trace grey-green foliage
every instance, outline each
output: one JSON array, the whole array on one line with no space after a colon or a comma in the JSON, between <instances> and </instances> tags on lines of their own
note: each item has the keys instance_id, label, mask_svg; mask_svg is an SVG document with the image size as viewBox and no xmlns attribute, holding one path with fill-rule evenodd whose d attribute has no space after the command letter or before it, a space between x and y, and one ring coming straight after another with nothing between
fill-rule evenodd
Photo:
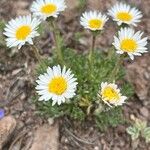
<instances>
[{"instance_id":1,"label":"grey-green foliage","mask_svg":"<svg viewBox=\"0 0 150 150\"><path fill-rule=\"evenodd\" d=\"M145 137L145 139L147 143L150 142L150 127L147 127L147 122L145 121L140 120L136 118L135 119L133 125L128 127L126 130L129 135L131 135L132 140L135 140L138 139L141 135L144 139Z\"/></svg>"},{"instance_id":2,"label":"grey-green foliage","mask_svg":"<svg viewBox=\"0 0 150 150\"><path fill-rule=\"evenodd\" d=\"M86 5L86 0L78 0L79 4L78 6L79 10L83 10Z\"/></svg>"},{"instance_id":3,"label":"grey-green foliage","mask_svg":"<svg viewBox=\"0 0 150 150\"><path fill-rule=\"evenodd\" d=\"M3 31L4 33L5 22L1 20L0 23L0 47L6 46L5 45L4 38Z\"/></svg>"},{"instance_id":4,"label":"grey-green foliage","mask_svg":"<svg viewBox=\"0 0 150 150\"><path fill-rule=\"evenodd\" d=\"M109 126L115 126L123 121L122 113L122 109L121 107L117 107L110 110L97 113L95 113L95 109L96 110L98 106L97 102L98 98L97 99L97 94L99 90L101 82L110 81L112 82L111 75L117 59L116 53L113 53L111 59L106 56L108 55L98 50L93 54L93 64L91 68L89 66L88 54L79 54L75 51L71 49L67 48L63 48L63 54L65 62L67 66L67 68L71 68L72 71L77 79L78 83L77 91L77 95L67 103L63 104L60 106L54 105L56 106L51 106L51 101L47 102L38 102L36 97L35 102L38 106L38 110L43 114L47 116L56 117L64 115L67 115L75 119L82 120L84 120L85 117L89 115L89 114L93 116L98 127L102 130L106 129ZM121 65L118 72L115 77L115 80L122 80L124 87L123 85L122 91L125 95L127 94L128 96L132 94L132 90L130 85L123 80L124 75L125 73L123 68ZM39 74L43 74L46 70L48 66L52 67L53 65L57 65L57 60L55 54L52 58L46 59L41 63L37 69L37 77Z\"/></svg>"},{"instance_id":5,"label":"grey-green foliage","mask_svg":"<svg viewBox=\"0 0 150 150\"><path fill-rule=\"evenodd\" d=\"M106 111L96 114L98 113L95 114L96 118L96 124L99 128L101 131L105 130L110 126L115 127L119 124L124 123L124 120L122 112L122 108L120 107L115 107L117 108L108 109L110 110Z\"/></svg>"},{"instance_id":6,"label":"grey-green foliage","mask_svg":"<svg viewBox=\"0 0 150 150\"><path fill-rule=\"evenodd\" d=\"M38 30L37 30L40 35L43 35L44 30L44 26L46 26L42 23L38 26Z\"/></svg>"},{"instance_id":7,"label":"grey-green foliage","mask_svg":"<svg viewBox=\"0 0 150 150\"><path fill-rule=\"evenodd\" d=\"M4 21L0 21L0 29L2 32L5 26L5 22Z\"/></svg>"},{"instance_id":8,"label":"grey-green foliage","mask_svg":"<svg viewBox=\"0 0 150 150\"><path fill-rule=\"evenodd\" d=\"M143 136L148 144L149 141L150 143L150 127L146 127L143 131Z\"/></svg>"},{"instance_id":9,"label":"grey-green foliage","mask_svg":"<svg viewBox=\"0 0 150 150\"><path fill-rule=\"evenodd\" d=\"M131 126L127 128L127 133L131 135L132 140L134 140L138 138L140 134L140 133L139 129L134 126Z\"/></svg>"}]
</instances>

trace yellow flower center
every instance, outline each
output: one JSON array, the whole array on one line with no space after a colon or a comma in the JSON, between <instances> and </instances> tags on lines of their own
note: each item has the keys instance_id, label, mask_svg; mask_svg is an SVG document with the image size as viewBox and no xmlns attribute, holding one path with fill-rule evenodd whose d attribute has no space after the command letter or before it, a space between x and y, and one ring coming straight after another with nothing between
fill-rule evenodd
<instances>
[{"instance_id":1,"label":"yellow flower center","mask_svg":"<svg viewBox=\"0 0 150 150\"><path fill-rule=\"evenodd\" d=\"M117 16L117 20L118 19L122 21L131 21L132 17L133 18L131 14L127 12L118 12Z\"/></svg>"},{"instance_id":2,"label":"yellow flower center","mask_svg":"<svg viewBox=\"0 0 150 150\"><path fill-rule=\"evenodd\" d=\"M123 41L122 39L121 46L121 50L125 51L126 52L135 52L137 48L137 44L135 40L131 39L124 39Z\"/></svg>"},{"instance_id":3,"label":"yellow flower center","mask_svg":"<svg viewBox=\"0 0 150 150\"><path fill-rule=\"evenodd\" d=\"M52 14L53 13L57 10L57 6L55 4L51 3L45 5L41 8L41 12L45 14Z\"/></svg>"},{"instance_id":4,"label":"yellow flower center","mask_svg":"<svg viewBox=\"0 0 150 150\"><path fill-rule=\"evenodd\" d=\"M26 25L19 27L16 32L16 36L17 40L25 40L27 37L31 32L31 27L27 25Z\"/></svg>"},{"instance_id":5,"label":"yellow flower center","mask_svg":"<svg viewBox=\"0 0 150 150\"><path fill-rule=\"evenodd\" d=\"M102 27L102 21L98 19L91 19L89 22L89 27L93 29L98 29Z\"/></svg>"},{"instance_id":6,"label":"yellow flower center","mask_svg":"<svg viewBox=\"0 0 150 150\"><path fill-rule=\"evenodd\" d=\"M49 92L54 93L57 95L60 95L64 93L67 88L67 84L66 80L62 77L56 77L54 78L49 82L48 87Z\"/></svg>"},{"instance_id":7,"label":"yellow flower center","mask_svg":"<svg viewBox=\"0 0 150 150\"><path fill-rule=\"evenodd\" d=\"M102 95L102 97L107 99L109 101L114 100L118 100L119 99L119 95L118 92L111 87L106 87L103 92Z\"/></svg>"}]
</instances>

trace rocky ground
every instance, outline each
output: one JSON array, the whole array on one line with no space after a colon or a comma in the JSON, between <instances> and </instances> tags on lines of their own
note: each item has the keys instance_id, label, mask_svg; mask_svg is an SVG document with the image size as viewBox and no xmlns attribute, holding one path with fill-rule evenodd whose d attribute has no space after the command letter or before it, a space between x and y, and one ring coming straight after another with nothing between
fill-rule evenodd
<instances>
[{"instance_id":1,"label":"rocky ground","mask_svg":"<svg viewBox=\"0 0 150 150\"><path fill-rule=\"evenodd\" d=\"M0 42L0 104L4 106L6 117L0 120L0 148L4 145L3 150L77 150L75 149L84 150L135 150L133 149L142 150L150 150L150 145L145 143L145 142L142 138L138 141L132 143L130 137L126 132L126 125L120 125L115 128L110 128L104 133L99 132L97 128L92 125L92 121L88 121L80 125L76 122L72 122L66 118L67 119L60 120L46 119L38 115L35 106L32 102L32 97L34 94L34 69L36 66L36 61L32 52L26 45L19 53L17 49L7 50L3 43ZM135 94L124 107L124 111L125 117L129 119L132 114L141 119L147 121L150 126L150 63L150 55L149 53L137 58L136 58L134 62L126 62L125 64L127 71L126 79L135 85ZM89 33L85 31L83 33L84 36L80 38L78 43L74 38L76 32L83 31L79 23L79 19L80 13L77 1L75 0L67 0L68 5L69 7L59 20L59 26L66 42L66 45L80 51L88 49L91 38ZM5 22L16 16L21 15L28 14L29 7L32 0L0 0L0 19ZM144 15L141 24L136 28L144 31L146 36L150 36L150 20L149 16L150 12L150 0L127 0L125 1L135 5L143 11ZM107 49L111 45L116 28L115 24L111 21L109 21L104 33L101 37L99 37L96 44L97 48ZM47 28L46 31L36 44L43 50L40 52L43 57L51 55L51 50L53 47L53 41L51 38L51 33ZM85 9L97 9L104 12L111 7L110 6L116 2L116 0L87 0L87 5ZM148 45L148 46L150 50L150 45Z\"/></svg>"}]
</instances>

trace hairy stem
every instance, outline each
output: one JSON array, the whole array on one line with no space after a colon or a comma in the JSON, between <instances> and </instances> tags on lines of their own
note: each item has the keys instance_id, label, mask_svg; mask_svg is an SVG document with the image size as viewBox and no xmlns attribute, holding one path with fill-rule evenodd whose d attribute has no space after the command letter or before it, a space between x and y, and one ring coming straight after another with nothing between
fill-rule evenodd
<instances>
[{"instance_id":1,"label":"hairy stem","mask_svg":"<svg viewBox=\"0 0 150 150\"><path fill-rule=\"evenodd\" d=\"M35 56L39 63L40 61L41 63L41 56L40 56L38 48L34 45L30 45L30 46L33 51Z\"/></svg>"},{"instance_id":2,"label":"hairy stem","mask_svg":"<svg viewBox=\"0 0 150 150\"><path fill-rule=\"evenodd\" d=\"M61 48L63 47L61 47L60 38L60 34L56 26L56 23L55 25L53 20L51 20L50 23L52 27L54 39L55 40L55 44L56 48L57 58L60 64L63 65L64 63L64 61Z\"/></svg>"},{"instance_id":3,"label":"hairy stem","mask_svg":"<svg viewBox=\"0 0 150 150\"><path fill-rule=\"evenodd\" d=\"M122 57L119 55L117 59L116 63L113 70L112 71L110 78L110 81L115 81L116 79L116 77L119 71L120 67L122 64L123 57Z\"/></svg>"},{"instance_id":4,"label":"hairy stem","mask_svg":"<svg viewBox=\"0 0 150 150\"><path fill-rule=\"evenodd\" d=\"M92 37L92 44L89 54L89 58L90 68L92 66L93 60L93 54L95 47L96 37L97 36L93 34Z\"/></svg>"}]
</instances>

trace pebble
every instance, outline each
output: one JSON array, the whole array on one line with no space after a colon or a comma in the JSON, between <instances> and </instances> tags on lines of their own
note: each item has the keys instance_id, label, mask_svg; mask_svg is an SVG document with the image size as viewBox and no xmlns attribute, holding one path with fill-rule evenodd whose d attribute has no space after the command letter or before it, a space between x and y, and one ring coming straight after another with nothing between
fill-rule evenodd
<instances>
[{"instance_id":1,"label":"pebble","mask_svg":"<svg viewBox=\"0 0 150 150\"><path fill-rule=\"evenodd\" d=\"M141 115L142 115L147 118L149 117L149 112L147 108L146 107L142 107L141 109L140 107L140 111Z\"/></svg>"},{"instance_id":2,"label":"pebble","mask_svg":"<svg viewBox=\"0 0 150 150\"><path fill-rule=\"evenodd\" d=\"M99 148L100 147L96 146L95 145L94 150L99 150Z\"/></svg>"},{"instance_id":3,"label":"pebble","mask_svg":"<svg viewBox=\"0 0 150 150\"><path fill-rule=\"evenodd\" d=\"M18 121L17 125L17 129L20 129L24 127L24 125L23 121Z\"/></svg>"},{"instance_id":4,"label":"pebble","mask_svg":"<svg viewBox=\"0 0 150 150\"><path fill-rule=\"evenodd\" d=\"M22 69L16 69L12 71L12 76L14 76L18 74Z\"/></svg>"},{"instance_id":5,"label":"pebble","mask_svg":"<svg viewBox=\"0 0 150 150\"><path fill-rule=\"evenodd\" d=\"M54 123L54 118L48 118L48 121L49 125L53 125Z\"/></svg>"},{"instance_id":6,"label":"pebble","mask_svg":"<svg viewBox=\"0 0 150 150\"><path fill-rule=\"evenodd\" d=\"M6 145L6 141L7 142L14 131L16 127L16 121L13 116L8 116L4 117L4 118L0 120L0 150L4 145L5 143Z\"/></svg>"},{"instance_id":7,"label":"pebble","mask_svg":"<svg viewBox=\"0 0 150 150\"><path fill-rule=\"evenodd\" d=\"M87 46L88 43L87 42L86 38L83 37L79 39L80 44L85 45L83 46Z\"/></svg>"},{"instance_id":8,"label":"pebble","mask_svg":"<svg viewBox=\"0 0 150 150\"><path fill-rule=\"evenodd\" d=\"M24 93L22 93L20 97L21 100L24 100L26 98L26 94Z\"/></svg>"},{"instance_id":9,"label":"pebble","mask_svg":"<svg viewBox=\"0 0 150 150\"><path fill-rule=\"evenodd\" d=\"M64 136L62 136L61 139L61 143L63 143L68 144L69 142L69 140Z\"/></svg>"},{"instance_id":10,"label":"pebble","mask_svg":"<svg viewBox=\"0 0 150 150\"><path fill-rule=\"evenodd\" d=\"M126 130L125 126L121 125L120 124L117 128L117 130L118 134L122 134L126 132Z\"/></svg>"},{"instance_id":11,"label":"pebble","mask_svg":"<svg viewBox=\"0 0 150 150\"><path fill-rule=\"evenodd\" d=\"M52 126L51 126L47 124L44 125L38 128L34 135L35 135L33 141L33 143L30 149L28 150L58 150L59 148L58 149L59 144L58 142L59 136L59 132L58 125Z\"/></svg>"},{"instance_id":12,"label":"pebble","mask_svg":"<svg viewBox=\"0 0 150 150\"><path fill-rule=\"evenodd\" d=\"M26 125L30 125L34 123L34 121L30 116L25 122Z\"/></svg>"},{"instance_id":13,"label":"pebble","mask_svg":"<svg viewBox=\"0 0 150 150\"><path fill-rule=\"evenodd\" d=\"M145 78L148 79L150 78L150 74L147 72L145 72L144 75Z\"/></svg>"}]
</instances>

